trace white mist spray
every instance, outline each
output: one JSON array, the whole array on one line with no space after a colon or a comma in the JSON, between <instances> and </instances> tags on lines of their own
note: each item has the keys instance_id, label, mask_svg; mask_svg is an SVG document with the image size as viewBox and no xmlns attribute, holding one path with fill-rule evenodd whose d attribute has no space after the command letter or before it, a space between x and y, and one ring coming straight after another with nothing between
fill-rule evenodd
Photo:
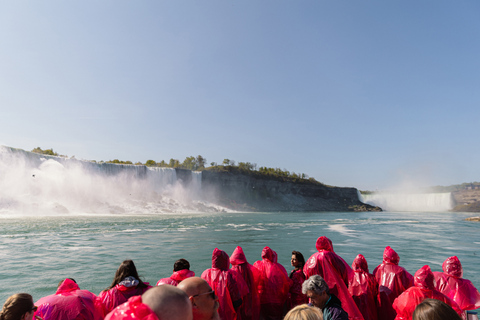
<instances>
[{"instance_id":1,"label":"white mist spray","mask_svg":"<svg viewBox=\"0 0 480 320\"><path fill-rule=\"evenodd\" d=\"M175 170L170 168L151 168L143 166L107 164L100 164L77 160L46 156L0 146L0 217L24 215L92 214L155 214L170 213L213 212L224 210L222 208L201 200L201 172L192 172L192 181L188 184L182 184L177 179Z\"/></svg>"}]
</instances>

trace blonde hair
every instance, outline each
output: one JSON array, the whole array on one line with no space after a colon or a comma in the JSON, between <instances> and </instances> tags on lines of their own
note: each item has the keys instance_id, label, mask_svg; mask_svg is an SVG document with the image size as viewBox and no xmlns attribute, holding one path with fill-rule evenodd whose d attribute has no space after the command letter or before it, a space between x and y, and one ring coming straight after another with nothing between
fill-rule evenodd
<instances>
[{"instance_id":1,"label":"blonde hair","mask_svg":"<svg viewBox=\"0 0 480 320\"><path fill-rule=\"evenodd\" d=\"M323 315L320 309L316 308L317 307L312 307L306 304L304 304L295 307L288 312L285 317L284 320L323 320Z\"/></svg>"},{"instance_id":2,"label":"blonde hair","mask_svg":"<svg viewBox=\"0 0 480 320\"><path fill-rule=\"evenodd\" d=\"M34 306L33 299L31 295L26 293L19 293L11 296L7 299L4 305L2 310L0 312L0 320L19 320L27 313L31 312Z\"/></svg>"}]
</instances>

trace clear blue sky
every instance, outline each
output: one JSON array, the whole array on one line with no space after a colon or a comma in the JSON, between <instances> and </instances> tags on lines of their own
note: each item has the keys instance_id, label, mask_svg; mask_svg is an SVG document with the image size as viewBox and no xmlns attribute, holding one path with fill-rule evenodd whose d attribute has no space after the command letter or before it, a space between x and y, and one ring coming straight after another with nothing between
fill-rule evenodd
<instances>
[{"instance_id":1,"label":"clear blue sky","mask_svg":"<svg viewBox=\"0 0 480 320\"><path fill-rule=\"evenodd\" d=\"M331 0L297 1L265 0L259 1L63 0L30 1L16 0L0 2L0 144L30 150L37 146L81 159L147 161L202 155L210 162L221 162L226 158L307 174L326 184L373 190L403 183L426 185L446 185L479 180L480 78L480 1L335 1Z\"/></svg>"}]
</instances>

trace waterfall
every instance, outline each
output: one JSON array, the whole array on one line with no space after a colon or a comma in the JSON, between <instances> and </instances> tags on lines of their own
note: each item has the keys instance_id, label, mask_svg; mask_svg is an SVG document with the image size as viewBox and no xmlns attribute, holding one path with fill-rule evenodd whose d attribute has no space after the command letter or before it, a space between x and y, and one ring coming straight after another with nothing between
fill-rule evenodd
<instances>
[{"instance_id":1,"label":"waterfall","mask_svg":"<svg viewBox=\"0 0 480 320\"><path fill-rule=\"evenodd\" d=\"M401 211L406 212L410 211L427 212L443 212L451 210L453 208L454 204L453 198L451 193L419 193L415 194L409 193L374 193L372 194L359 195L359 200L367 204L378 206L387 211Z\"/></svg>"},{"instance_id":2,"label":"waterfall","mask_svg":"<svg viewBox=\"0 0 480 320\"><path fill-rule=\"evenodd\" d=\"M33 153L18 149L0 146L0 217L22 214L28 215L75 214L147 214L201 212L216 212L224 209L201 199L201 172L191 172L191 181L180 181L177 177L177 171L172 168L148 167L141 165L130 165L92 162Z\"/></svg>"}]
</instances>

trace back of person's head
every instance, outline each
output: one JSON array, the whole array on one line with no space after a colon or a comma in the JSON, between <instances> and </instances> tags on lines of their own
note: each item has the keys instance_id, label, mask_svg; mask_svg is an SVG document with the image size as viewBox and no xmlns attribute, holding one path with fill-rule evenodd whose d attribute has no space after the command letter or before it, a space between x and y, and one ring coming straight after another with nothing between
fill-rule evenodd
<instances>
[{"instance_id":1,"label":"back of person's head","mask_svg":"<svg viewBox=\"0 0 480 320\"><path fill-rule=\"evenodd\" d=\"M179 259L174 263L174 267L173 271L177 271L184 270L184 269L188 270L190 269L190 265L188 261L185 259Z\"/></svg>"},{"instance_id":2,"label":"back of person's head","mask_svg":"<svg viewBox=\"0 0 480 320\"><path fill-rule=\"evenodd\" d=\"M61 286L62 284L62 282L63 284L65 280L68 279L74 282L74 283L78 283L72 278L68 278L64 279L60 280L60 281L57 286L57 288Z\"/></svg>"},{"instance_id":3,"label":"back of person's head","mask_svg":"<svg viewBox=\"0 0 480 320\"><path fill-rule=\"evenodd\" d=\"M0 320L20 320L28 313L34 311L34 306L33 299L31 295L26 293L19 293L11 296L7 299L4 305L2 310L0 312Z\"/></svg>"},{"instance_id":4,"label":"back of person's head","mask_svg":"<svg viewBox=\"0 0 480 320\"><path fill-rule=\"evenodd\" d=\"M412 319L415 320L461 320L461 317L447 304L439 300L433 299L426 299L416 307Z\"/></svg>"},{"instance_id":5,"label":"back of person's head","mask_svg":"<svg viewBox=\"0 0 480 320\"><path fill-rule=\"evenodd\" d=\"M285 320L323 320L323 315L320 309L303 304L304 305L299 305L289 311L286 315L284 319Z\"/></svg>"},{"instance_id":6,"label":"back of person's head","mask_svg":"<svg viewBox=\"0 0 480 320\"><path fill-rule=\"evenodd\" d=\"M330 295L328 285L324 279L319 275L312 275L302 283L302 293L307 295L307 291L312 291L317 294L321 295L324 291L325 292Z\"/></svg>"},{"instance_id":7,"label":"back of person's head","mask_svg":"<svg viewBox=\"0 0 480 320\"><path fill-rule=\"evenodd\" d=\"M160 320L192 320L193 318L191 304L189 298L185 292L177 288L177 287L166 284L151 288L142 295L142 302L147 305L152 309Z\"/></svg>"},{"instance_id":8,"label":"back of person's head","mask_svg":"<svg viewBox=\"0 0 480 320\"><path fill-rule=\"evenodd\" d=\"M139 281L139 285L138 286L142 288L147 287L142 281L139 277L137 270L133 261L131 260L124 260L120 265L118 269L117 269L113 280L112 283L108 289L110 289L114 287L122 281L127 277L133 277Z\"/></svg>"},{"instance_id":9,"label":"back of person's head","mask_svg":"<svg viewBox=\"0 0 480 320\"><path fill-rule=\"evenodd\" d=\"M305 260L303 254L301 252L297 251L293 250L295 251L292 251L292 255L294 255L302 268L305 264Z\"/></svg>"}]
</instances>

